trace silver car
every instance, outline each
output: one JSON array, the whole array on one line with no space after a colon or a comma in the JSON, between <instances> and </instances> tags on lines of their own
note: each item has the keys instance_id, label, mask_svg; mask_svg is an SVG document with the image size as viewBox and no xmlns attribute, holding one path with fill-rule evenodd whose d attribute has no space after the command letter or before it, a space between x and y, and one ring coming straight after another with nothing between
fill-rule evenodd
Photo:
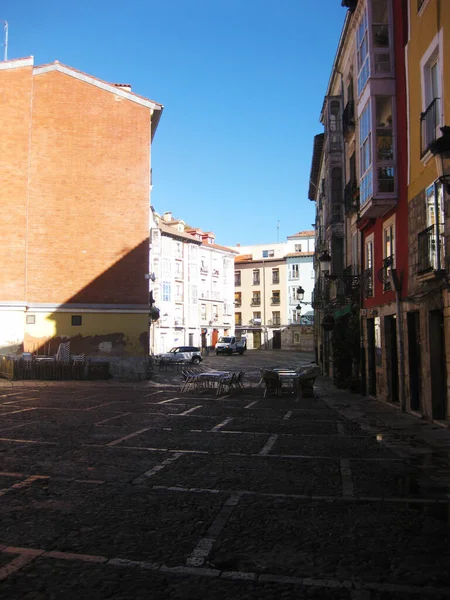
<instances>
[{"instance_id":1,"label":"silver car","mask_svg":"<svg viewBox=\"0 0 450 600\"><path fill-rule=\"evenodd\" d=\"M155 357L157 361L165 363L170 362L183 362L195 364L199 364L202 360L201 352L200 348L191 346L181 346L172 348L169 352L160 354Z\"/></svg>"}]
</instances>

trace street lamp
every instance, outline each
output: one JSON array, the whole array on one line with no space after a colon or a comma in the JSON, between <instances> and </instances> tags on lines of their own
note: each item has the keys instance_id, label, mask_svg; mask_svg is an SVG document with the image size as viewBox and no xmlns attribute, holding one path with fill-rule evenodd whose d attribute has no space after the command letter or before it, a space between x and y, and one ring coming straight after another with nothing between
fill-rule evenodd
<instances>
[{"instance_id":1,"label":"street lamp","mask_svg":"<svg viewBox=\"0 0 450 600\"><path fill-rule=\"evenodd\" d=\"M445 126L440 128L442 133L442 136L433 141L430 145L429 148L435 159L438 179L445 187L447 194L450 194L450 126Z\"/></svg>"},{"instance_id":2,"label":"street lamp","mask_svg":"<svg viewBox=\"0 0 450 600\"><path fill-rule=\"evenodd\" d=\"M319 256L319 260L321 267L321 272L323 273L324 277L328 277L330 273L331 265L331 256L327 250L324 250Z\"/></svg>"}]
</instances>

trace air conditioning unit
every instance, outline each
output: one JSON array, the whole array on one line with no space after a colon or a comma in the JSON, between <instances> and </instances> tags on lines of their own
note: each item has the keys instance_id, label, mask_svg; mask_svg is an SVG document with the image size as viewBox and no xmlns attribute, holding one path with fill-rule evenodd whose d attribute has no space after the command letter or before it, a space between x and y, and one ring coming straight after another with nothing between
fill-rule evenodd
<instances>
[{"instance_id":1,"label":"air conditioning unit","mask_svg":"<svg viewBox=\"0 0 450 600\"><path fill-rule=\"evenodd\" d=\"M360 309L360 316L362 317L366 317L367 315L367 309Z\"/></svg>"}]
</instances>

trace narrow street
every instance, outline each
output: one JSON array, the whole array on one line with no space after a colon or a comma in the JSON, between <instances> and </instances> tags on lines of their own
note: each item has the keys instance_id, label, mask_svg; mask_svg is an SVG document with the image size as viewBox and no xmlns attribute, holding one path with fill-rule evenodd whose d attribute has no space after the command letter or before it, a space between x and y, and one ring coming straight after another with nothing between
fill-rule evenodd
<instances>
[{"instance_id":1,"label":"narrow street","mask_svg":"<svg viewBox=\"0 0 450 600\"><path fill-rule=\"evenodd\" d=\"M181 373L157 371L151 381L136 383L100 382L0 383L0 596L5 599L91 598L138 599L229 599L318 598L365 600L450 597L449 455L450 433L376 401L339 391L322 378L316 382L317 397L297 400L294 395L263 398L263 389L258 386L259 366L281 364L292 367L313 357L290 352L249 352L243 357L206 357L203 367L246 370L245 389L229 395L180 394Z\"/></svg>"}]
</instances>

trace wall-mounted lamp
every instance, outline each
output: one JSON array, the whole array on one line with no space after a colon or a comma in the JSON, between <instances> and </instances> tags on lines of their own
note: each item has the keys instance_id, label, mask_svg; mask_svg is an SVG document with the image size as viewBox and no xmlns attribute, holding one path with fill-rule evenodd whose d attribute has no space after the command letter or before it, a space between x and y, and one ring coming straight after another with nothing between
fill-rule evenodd
<instances>
[{"instance_id":1,"label":"wall-mounted lamp","mask_svg":"<svg viewBox=\"0 0 450 600\"><path fill-rule=\"evenodd\" d=\"M445 126L440 128L442 133L442 136L438 138L430 144L429 148L435 159L438 179L444 186L448 194L450 194L450 126Z\"/></svg>"},{"instance_id":2,"label":"wall-mounted lamp","mask_svg":"<svg viewBox=\"0 0 450 600\"><path fill-rule=\"evenodd\" d=\"M328 277L330 273L331 265L331 256L327 250L325 250L319 255L319 259L321 270L321 271L325 277Z\"/></svg>"}]
</instances>

